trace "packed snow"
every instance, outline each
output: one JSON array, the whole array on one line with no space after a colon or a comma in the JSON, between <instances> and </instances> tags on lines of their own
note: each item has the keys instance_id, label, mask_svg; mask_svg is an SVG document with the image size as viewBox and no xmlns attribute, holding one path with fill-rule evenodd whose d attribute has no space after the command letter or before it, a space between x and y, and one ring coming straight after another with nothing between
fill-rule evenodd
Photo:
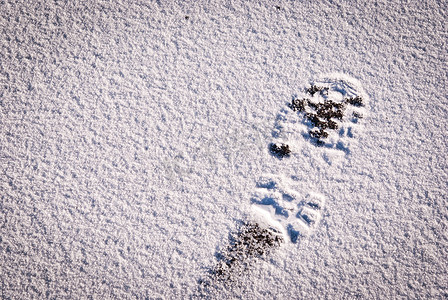
<instances>
[{"instance_id":1,"label":"packed snow","mask_svg":"<svg viewBox=\"0 0 448 300\"><path fill-rule=\"evenodd\" d=\"M76 1L0 0L0 298L5 299L392 299L448 299L448 91L448 1L350 1L336 0L296 1L122 1L90 0Z\"/></svg>"}]
</instances>

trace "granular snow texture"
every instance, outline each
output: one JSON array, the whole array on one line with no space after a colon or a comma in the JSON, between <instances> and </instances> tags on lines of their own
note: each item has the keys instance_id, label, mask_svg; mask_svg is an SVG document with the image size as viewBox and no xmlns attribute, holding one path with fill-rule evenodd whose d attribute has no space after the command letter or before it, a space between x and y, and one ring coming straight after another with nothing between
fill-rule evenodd
<instances>
[{"instance_id":1,"label":"granular snow texture","mask_svg":"<svg viewBox=\"0 0 448 300\"><path fill-rule=\"evenodd\" d=\"M161 299L203 298L286 299L382 299L410 298L442 299L448 297L448 163L447 159L448 95L448 1L342 1L132 1L82 0L76 1L0 0L0 299ZM318 146L305 139L294 141L289 157L279 159L269 151L278 116L291 100L325 75L335 73L357 79L369 98L361 130L347 152ZM300 198L317 192L326 201L311 232L294 243L286 242L266 255L249 259L250 265L234 282L212 282L209 290L201 290L201 282L218 262L217 254L226 252L240 223L252 223L252 199L261 178L268 173L279 180L273 192Z\"/></svg>"}]
</instances>

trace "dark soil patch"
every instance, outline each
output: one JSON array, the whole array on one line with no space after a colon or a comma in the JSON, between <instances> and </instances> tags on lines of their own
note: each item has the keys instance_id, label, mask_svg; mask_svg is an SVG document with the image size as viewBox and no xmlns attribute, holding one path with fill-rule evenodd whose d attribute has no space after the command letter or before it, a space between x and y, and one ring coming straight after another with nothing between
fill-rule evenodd
<instances>
[{"instance_id":1,"label":"dark soil patch","mask_svg":"<svg viewBox=\"0 0 448 300\"><path fill-rule=\"evenodd\" d=\"M306 120L309 121L311 129L308 131L311 138L315 139L317 144L322 144L324 139L329 136L329 130L338 130L338 125L337 121L342 121L347 105L352 105L356 107L364 106L362 97L357 96L346 98L341 102L334 101L330 99L325 99L323 103L322 102L316 103L307 98L299 99L293 99L287 106L294 111L303 112ZM317 93L324 95L328 95L328 88L313 85L305 91L313 97Z\"/></svg>"},{"instance_id":2,"label":"dark soil patch","mask_svg":"<svg viewBox=\"0 0 448 300\"><path fill-rule=\"evenodd\" d=\"M290 151L289 145L283 144L276 144L272 143L269 145L269 149L271 153L279 158L288 157L290 156L291 150Z\"/></svg>"},{"instance_id":3,"label":"dark soil patch","mask_svg":"<svg viewBox=\"0 0 448 300\"><path fill-rule=\"evenodd\" d=\"M229 245L225 251L217 254L218 262L215 268L211 273L212 277L216 280L221 281L226 281L231 280L234 276L247 270L250 261L255 258L263 258L275 249L279 247L284 240L281 236L267 229L262 228L256 223L250 222L248 223L243 223L238 233L231 236Z\"/></svg>"}]
</instances>

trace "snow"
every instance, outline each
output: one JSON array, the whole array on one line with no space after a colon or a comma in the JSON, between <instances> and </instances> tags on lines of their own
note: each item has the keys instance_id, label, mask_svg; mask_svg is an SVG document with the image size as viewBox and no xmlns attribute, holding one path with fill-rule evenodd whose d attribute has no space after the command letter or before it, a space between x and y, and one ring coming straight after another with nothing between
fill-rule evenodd
<instances>
[{"instance_id":1,"label":"snow","mask_svg":"<svg viewBox=\"0 0 448 300\"><path fill-rule=\"evenodd\" d=\"M415 298L440 299L448 297L447 119L448 86L447 5L446 1L257 1L199 1L192 3L177 1L2 1L0 5L0 297L6 299L58 298L127 299L231 298L260 299L335 298ZM334 75L365 98L364 117L354 126L353 137L331 136L347 142L348 152L334 147L318 147L307 138L302 115L292 113L287 104L312 84L333 84L335 79ZM201 285L243 222L274 223L284 232L285 243L264 257L247 259L248 268L231 282L212 281L205 290ZM298 209L297 219L305 210L317 220L294 242L288 241L288 225L296 214L289 214L287 221L270 209L257 214L257 199L267 194L278 208ZM281 141L291 143L292 156L280 159L269 152L269 143L276 142L279 120L292 132ZM321 199L319 209L306 201L313 198ZM264 180L273 180L272 188L263 187ZM339 126L353 126L344 121Z\"/></svg>"}]
</instances>

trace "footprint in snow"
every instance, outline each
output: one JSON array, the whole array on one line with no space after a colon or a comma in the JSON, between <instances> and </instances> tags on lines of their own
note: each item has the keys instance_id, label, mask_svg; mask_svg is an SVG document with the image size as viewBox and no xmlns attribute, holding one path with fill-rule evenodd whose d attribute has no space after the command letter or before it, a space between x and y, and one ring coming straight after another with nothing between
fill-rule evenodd
<instances>
[{"instance_id":1,"label":"footprint in snow","mask_svg":"<svg viewBox=\"0 0 448 300\"><path fill-rule=\"evenodd\" d=\"M319 152L328 164L342 159L349 154L363 128L361 124L367 113L366 107L368 98L359 82L355 79L342 74L332 74L315 81L300 94L296 96L278 113L272 135L274 139L269 145L269 152L280 160L289 159L293 165L296 156L301 154L302 149L312 147L313 152ZM325 204L325 196L317 192L298 193L299 189L294 187L293 174L271 174L261 178L257 183L257 188L252 200L254 212L258 222L271 231L275 235L280 235L284 241L296 243L312 234L320 222Z\"/></svg>"},{"instance_id":2,"label":"footprint in snow","mask_svg":"<svg viewBox=\"0 0 448 300\"><path fill-rule=\"evenodd\" d=\"M292 164L296 163L295 158L305 149L320 153L325 161L330 164L349 155L358 135L362 132L362 124L367 112L366 107L368 98L358 81L343 74L333 74L315 81L300 94L295 96L278 114L272 134L274 139L268 146L271 154L281 160L288 159ZM237 233L231 236L228 247L217 254L218 263L214 269L210 271L210 277L199 285L206 290L213 286L211 282L231 282L245 272L254 258L264 257L285 242L297 243L313 234L322 219L326 198L323 194L313 191L304 192L299 186L295 174L269 174L260 178L256 184L256 190L251 200L254 214L254 222L242 223Z\"/></svg>"}]
</instances>

